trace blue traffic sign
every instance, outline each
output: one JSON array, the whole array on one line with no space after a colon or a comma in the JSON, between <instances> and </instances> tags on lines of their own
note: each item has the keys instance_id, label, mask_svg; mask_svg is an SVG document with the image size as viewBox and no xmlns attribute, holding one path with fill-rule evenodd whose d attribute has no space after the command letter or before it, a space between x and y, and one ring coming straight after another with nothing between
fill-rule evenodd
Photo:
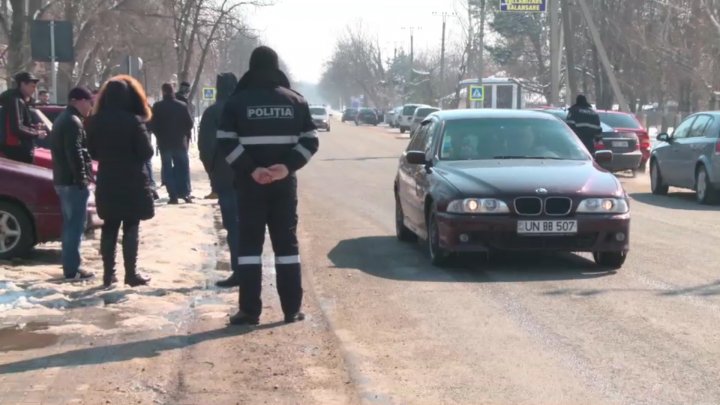
<instances>
[{"instance_id":1,"label":"blue traffic sign","mask_svg":"<svg viewBox=\"0 0 720 405\"><path fill-rule=\"evenodd\" d=\"M471 85L469 89L469 99L472 101L484 101L484 87L480 85Z\"/></svg>"}]
</instances>

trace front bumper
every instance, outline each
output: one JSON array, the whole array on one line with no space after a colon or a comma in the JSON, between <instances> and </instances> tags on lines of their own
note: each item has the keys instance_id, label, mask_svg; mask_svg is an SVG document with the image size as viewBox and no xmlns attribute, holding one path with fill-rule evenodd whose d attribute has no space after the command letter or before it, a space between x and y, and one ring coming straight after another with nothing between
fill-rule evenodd
<instances>
[{"instance_id":1,"label":"front bumper","mask_svg":"<svg viewBox=\"0 0 720 405\"><path fill-rule=\"evenodd\" d=\"M451 252L485 252L494 250L525 251L603 252L629 251L629 241L630 214L614 215L577 215L569 217L541 217L489 216L438 213L437 220L440 237L440 247ZM518 220L577 220L577 233L573 235L542 235L526 236L517 234ZM623 241L618 241L616 236L619 232L625 235ZM461 235L469 236L467 242L461 242Z\"/></svg>"},{"instance_id":2,"label":"front bumper","mask_svg":"<svg viewBox=\"0 0 720 405\"><path fill-rule=\"evenodd\" d=\"M329 129L330 126L328 122L326 121L313 121L313 122L318 129L325 129L325 130Z\"/></svg>"}]
</instances>

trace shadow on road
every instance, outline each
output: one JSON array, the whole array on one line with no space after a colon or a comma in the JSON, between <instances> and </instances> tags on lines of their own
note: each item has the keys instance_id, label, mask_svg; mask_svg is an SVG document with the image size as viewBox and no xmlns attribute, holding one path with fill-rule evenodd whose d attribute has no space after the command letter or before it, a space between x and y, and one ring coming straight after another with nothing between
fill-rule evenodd
<instances>
[{"instance_id":1,"label":"shadow on road","mask_svg":"<svg viewBox=\"0 0 720 405\"><path fill-rule=\"evenodd\" d=\"M258 330L273 328L284 324L282 321L251 328L247 327L228 327L187 335L175 335L149 340L144 340L113 345L84 348L46 356L0 365L0 374L16 373L53 367L61 367L103 364L130 360L138 358L150 358L159 356L162 352L171 350L180 349L207 341L240 336Z\"/></svg>"},{"instance_id":2,"label":"shadow on road","mask_svg":"<svg viewBox=\"0 0 720 405\"><path fill-rule=\"evenodd\" d=\"M563 253L552 254L548 253L499 253L492 256L488 262L483 256L466 255L456 259L447 269L441 269L431 265L422 245L401 243L393 236L374 236L340 241L327 255L337 269L358 269L373 276L402 281L467 282L519 282L586 279L597 278L615 274L598 268L592 261L578 255Z\"/></svg>"},{"instance_id":3,"label":"shadow on road","mask_svg":"<svg viewBox=\"0 0 720 405\"><path fill-rule=\"evenodd\" d=\"M623 288L583 289L576 289L568 288L551 290L544 293L545 295L558 296L567 296L571 295L580 296L595 296L611 294L651 294L662 297L675 297L684 296L707 297L716 296L720 295L720 280L691 287L667 289Z\"/></svg>"},{"instance_id":4,"label":"shadow on road","mask_svg":"<svg viewBox=\"0 0 720 405\"><path fill-rule=\"evenodd\" d=\"M365 157L343 158L332 158L320 159L320 161L357 161L378 160L389 160L387 159L398 160L400 156L388 156L386 157Z\"/></svg>"},{"instance_id":5,"label":"shadow on road","mask_svg":"<svg viewBox=\"0 0 720 405\"><path fill-rule=\"evenodd\" d=\"M695 192L679 192L675 193L670 193L666 196L658 196L651 193L631 193L630 196L635 200L642 203L664 208L681 210L702 211L720 211L720 206L714 205L702 205L696 202Z\"/></svg>"}]
</instances>

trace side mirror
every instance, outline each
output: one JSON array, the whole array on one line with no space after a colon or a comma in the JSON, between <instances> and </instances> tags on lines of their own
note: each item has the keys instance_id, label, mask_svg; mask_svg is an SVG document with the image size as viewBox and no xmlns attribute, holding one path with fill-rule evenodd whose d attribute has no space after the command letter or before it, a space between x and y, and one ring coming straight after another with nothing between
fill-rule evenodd
<instances>
[{"instance_id":1,"label":"side mirror","mask_svg":"<svg viewBox=\"0 0 720 405\"><path fill-rule=\"evenodd\" d=\"M596 151L594 156L595 160L600 166L604 167L609 164L613 161L613 152L609 150L599 150L601 151Z\"/></svg>"},{"instance_id":2,"label":"side mirror","mask_svg":"<svg viewBox=\"0 0 720 405\"><path fill-rule=\"evenodd\" d=\"M420 151L409 151L405 153L405 158L408 163L416 165L424 165L428 163L426 159L426 156L424 152Z\"/></svg>"},{"instance_id":3,"label":"side mirror","mask_svg":"<svg viewBox=\"0 0 720 405\"><path fill-rule=\"evenodd\" d=\"M665 142L670 142L671 138L668 133L659 133L656 138L658 141Z\"/></svg>"}]
</instances>

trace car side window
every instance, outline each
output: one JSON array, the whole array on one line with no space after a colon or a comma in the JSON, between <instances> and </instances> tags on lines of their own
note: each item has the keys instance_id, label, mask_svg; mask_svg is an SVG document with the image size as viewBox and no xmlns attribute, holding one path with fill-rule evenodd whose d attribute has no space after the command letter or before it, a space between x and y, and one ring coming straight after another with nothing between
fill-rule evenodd
<instances>
[{"instance_id":1,"label":"car side window","mask_svg":"<svg viewBox=\"0 0 720 405\"><path fill-rule=\"evenodd\" d=\"M434 138L434 134L438 125L436 121L432 121L423 125L426 129L425 144L423 149L428 155L431 151L432 147Z\"/></svg>"},{"instance_id":2,"label":"car side window","mask_svg":"<svg viewBox=\"0 0 720 405\"><path fill-rule=\"evenodd\" d=\"M682 139L686 138L689 134L690 129L692 125L696 118L695 116L694 116L687 119L680 124L674 131L672 135L673 139Z\"/></svg>"},{"instance_id":3,"label":"car side window","mask_svg":"<svg viewBox=\"0 0 720 405\"><path fill-rule=\"evenodd\" d=\"M425 144L427 132L427 126L422 126L416 130L414 135L409 144L406 151L425 151Z\"/></svg>"},{"instance_id":4,"label":"car side window","mask_svg":"<svg viewBox=\"0 0 720 405\"><path fill-rule=\"evenodd\" d=\"M698 116L693 123L692 127L689 131L688 138L697 137L705 137L705 131L709 124L711 124L713 120L711 116L703 114Z\"/></svg>"}]
</instances>

